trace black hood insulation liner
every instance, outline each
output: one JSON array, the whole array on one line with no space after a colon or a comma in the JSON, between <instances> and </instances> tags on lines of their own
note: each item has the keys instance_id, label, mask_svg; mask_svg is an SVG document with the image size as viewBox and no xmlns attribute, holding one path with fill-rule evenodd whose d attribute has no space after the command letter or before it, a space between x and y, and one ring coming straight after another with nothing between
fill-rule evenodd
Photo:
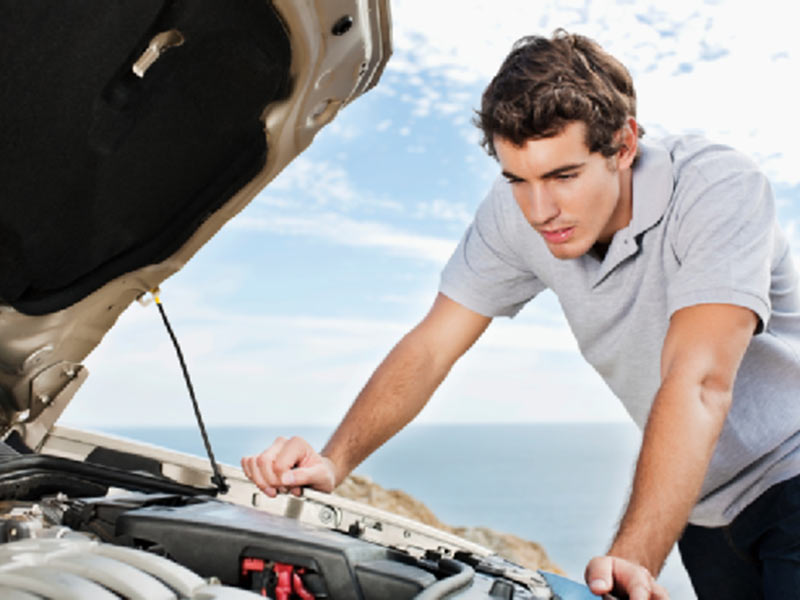
<instances>
[{"instance_id":1,"label":"black hood insulation liner","mask_svg":"<svg viewBox=\"0 0 800 600\"><path fill-rule=\"evenodd\" d=\"M291 52L285 28L271 5L264 0L169 0L0 0L0 149L0 299L21 312L36 315L57 311L78 301L117 276L170 257L205 220L264 168L267 150L261 115L267 105L288 95ZM139 78L131 69L157 34L177 29L184 42L164 52Z\"/></svg>"}]
</instances>

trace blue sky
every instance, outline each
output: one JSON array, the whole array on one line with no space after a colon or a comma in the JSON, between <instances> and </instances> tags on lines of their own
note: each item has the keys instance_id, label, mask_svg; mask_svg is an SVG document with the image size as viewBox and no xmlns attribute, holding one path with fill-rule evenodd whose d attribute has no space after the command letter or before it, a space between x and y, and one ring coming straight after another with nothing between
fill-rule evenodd
<instances>
[{"instance_id":1,"label":"blue sky","mask_svg":"<svg viewBox=\"0 0 800 600\"><path fill-rule=\"evenodd\" d=\"M482 90L515 39L529 33L548 34L558 26L592 36L631 68L639 95L639 117L651 136L692 131L737 147L756 159L773 180L782 221L797 247L800 187L796 85L800 56L791 3L722 1L657 3L634 1L484 2L392 2L395 52L378 87L346 108L294 162L180 272L162 286L162 298L187 356L204 414L211 424L336 423L374 368L399 337L423 316L435 295L439 272L499 169L481 150L471 119ZM419 419L423 422L516 422L566 420L626 420L626 415L596 375L583 362L553 297L544 293L512 320L499 319L457 366ZM62 420L74 425L190 424L193 417L174 355L155 308L132 305L86 363L91 375Z\"/></svg>"}]
</instances>

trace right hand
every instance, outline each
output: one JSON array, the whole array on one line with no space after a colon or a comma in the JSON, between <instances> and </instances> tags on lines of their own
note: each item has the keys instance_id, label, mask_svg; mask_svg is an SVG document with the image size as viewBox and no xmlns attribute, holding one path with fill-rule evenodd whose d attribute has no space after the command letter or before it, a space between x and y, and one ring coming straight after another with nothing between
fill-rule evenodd
<instances>
[{"instance_id":1,"label":"right hand","mask_svg":"<svg viewBox=\"0 0 800 600\"><path fill-rule=\"evenodd\" d=\"M658 584L648 569L641 565L619 557L606 555L593 558L586 567L584 578L593 594L600 596L604 594L616 594L631 600L669 600L669 596L665 588ZM604 595L603 598L610 598Z\"/></svg>"},{"instance_id":2,"label":"right hand","mask_svg":"<svg viewBox=\"0 0 800 600\"><path fill-rule=\"evenodd\" d=\"M274 497L279 493L291 493L299 497L303 486L308 486L323 492L332 492L336 484L336 471L334 463L328 458L320 455L303 438L295 437L287 440L279 436L269 448L257 455L244 457L240 461L245 475L268 496Z\"/></svg>"}]
</instances>

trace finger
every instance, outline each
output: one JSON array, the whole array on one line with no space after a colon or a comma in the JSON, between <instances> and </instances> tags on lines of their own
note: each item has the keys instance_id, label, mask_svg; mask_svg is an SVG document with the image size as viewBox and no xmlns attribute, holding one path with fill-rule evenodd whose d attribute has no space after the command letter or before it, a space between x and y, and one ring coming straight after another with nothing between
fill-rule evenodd
<instances>
[{"instance_id":1,"label":"finger","mask_svg":"<svg viewBox=\"0 0 800 600\"><path fill-rule=\"evenodd\" d=\"M654 583L654 600L670 600L669 595L666 589L658 583Z\"/></svg>"},{"instance_id":2,"label":"finger","mask_svg":"<svg viewBox=\"0 0 800 600\"><path fill-rule=\"evenodd\" d=\"M276 493L275 489L266 482L260 470L256 465L257 457L245 457L242 462L249 477L253 483L266 494L271 497L275 497Z\"/></svg>"},{"instance_id":3,"label":"finger","mask_svg":"<svg viewBox=\"0 0 800 600\"><path fill-rule=\"evenodd\" d=\"M268 448L262 452L259 456L264 456L265 460L267 460L271 463L274 462L275 458L282 452L287 442L285 438L279 435Z\"/></svg>"},{"instance_id":4,"label":"finger","mask_svg":"<svg viewBox=\"0 0 800 600\"><path fill-rule=\"evenodd\" d=\"M295 436L283 444L279 452L276 453L274 461L274 469L279 476L297 466L301 466L309 458L316 454L309 444L302 438Z\"/></svg>"},{"instance_id":5,"label":"finger","mask_svg":"<svg viewBox=\"0 0 800 600\"><path fill-rule=\"evenodd\" d=\"M649 600L653 599L657 600L657 596L653 596L655 586L655 582L652 576L648 570L642 566L623 559L613 558L613 575L615 587L620 589L626 592L630 600Z\"/></svg>"},{"instance_id":6,"label":"finger","mask_svg":"<svg viewBox=\"0 0 800 600\"><path fill-rule=\"evenodd\" d=\"M640 583L636 583L634 587L629 590L629 600L651 600L651 586Z\"/></svg>"},{"instance_id":7,"label":"finger","mask_svg":"<svg viewBox=\"0 0 800 600\"><path fill-rule=\"evenodd\" d=\"M250 456L246 456L241 458L241 463L242 469L248 479L254 481L253 468L252 464L255 457Z\"/></svg>"},{"instance_id":8,"label":"finger","mask_svg":"<svg viewBox=\"0 0 800 600\"><path fill-rule=\"evenodd\" d=\"M606 556L592 558L586 568L584 578L592 593L599 595L608 593L612 590L614 578L613 577L613 558Z\"/></svg>"},{"instance_id":9,"label":"finger","mask_svg":"<svg viewBox=\"0 0 800 600\"><path fill-rule=\"evenodd\" d=\"M268 449L256 456L246 459L251 478L262 491L271 497L275 497L277 493L276 487L279 483L272 469L272 462L274 457L282 448L286 441L283 437L278 437Z\"/></svg>"},{"instance_id":10,"label":"finger","mask_svg":"<svg viewBox=\"0 0 800 600\"><path fill-rule=\"evenodd\" d=\"M320 491L329 492L333 491L333 474L326 463L321 462L307 467L299 467L286 472L282 476L281 483L285 485L293 487L310 486Z\"/></svg>"},{"instance_id":11,"label":"finger","mask_svg":"<svg viewBox=\"0 0 800 600\"><path fill-rule=\"evenodd\" d=\"M274 470L274 461L276 456L282 452L286 442L285 438L278 437L269 448L257 456L255 460L255 466L262 476L268 486L276 489L280 484L280 479L278 474Z\"/></svg>"}]
</instances>

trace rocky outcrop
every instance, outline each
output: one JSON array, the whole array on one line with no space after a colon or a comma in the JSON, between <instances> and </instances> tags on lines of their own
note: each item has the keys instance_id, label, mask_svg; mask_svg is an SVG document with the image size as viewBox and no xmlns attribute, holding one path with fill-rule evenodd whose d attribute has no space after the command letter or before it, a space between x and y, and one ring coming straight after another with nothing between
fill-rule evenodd
<instances>
[{"instance_id":1,"label":"rocky outcrop","mask_svg":"<svg viewBox=\"0 0 800 600\"><path fill-rule=\"evenodd\" d=\"M426 505L401 490L388 490L373 482L367 477L352 473L333 493L401 516L406 517L451 533L494 550L498 554L518 564L531 569L543 569L562 574L561 569L550 561L544 549L537 543L520 538L512 534L496 532L488 527L455 527L442 523Z\"/></svg>"}]
</instances>

